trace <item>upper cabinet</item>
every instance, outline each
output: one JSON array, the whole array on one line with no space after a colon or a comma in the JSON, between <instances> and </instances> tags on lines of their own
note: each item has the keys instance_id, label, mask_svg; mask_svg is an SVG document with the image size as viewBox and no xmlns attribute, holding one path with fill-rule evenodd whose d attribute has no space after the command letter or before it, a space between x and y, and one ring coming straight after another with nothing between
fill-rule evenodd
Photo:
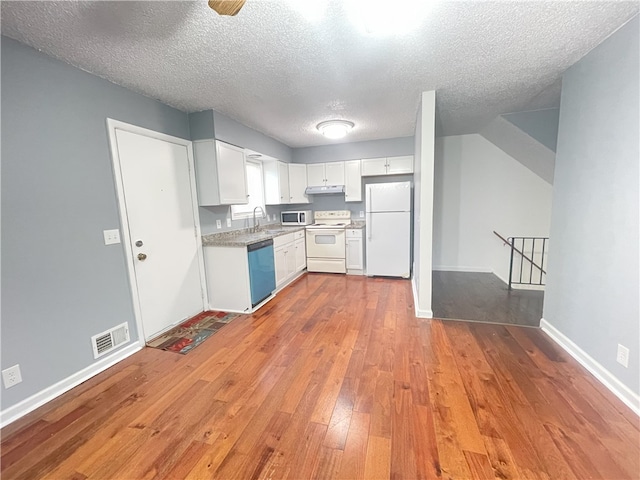
<instances>
[{"instance_id":1,"label":"upper cabinet","mask_svg":"<svg viewBox=\"0 0 640 480\"><path fill-rule=\"evenodd\" d=\"M290 193L289 203L294 204L299 204L310 203L309 197L305 193L307 185L307 166L304 164L298 164L288 163L289 185L289 195Z\"/></svg>"},{"instance_id":2,"label":"upper cabinet","mask_svg":"<svg viewBox=\"0 0 640 480\"><path fill-rule=\"evenodd\" d=\"M308 186L345 185L345 162L341 161L337 162L310 164L307 165L307 180Z\"/></svg>"},{"instance_id":3,"label":"upper cabinet","mask_svg":"<svg viewBox=\"0 0 640 480\"><path fill-rule=\"evenodd\" d=\"M345 161L345 202L358 202L362 201L362 188L361 165L361 161L358 160Z\"/></svg>"},{"instance_id":4,"label":"upper cabinet","mask_svg":"<svg viewBox=\"0 0 640 480\"><path fill-rule=\"evenodd\" d=\"M248 196L246 170L245 165L246 161L243 149L226 143L211 139L209 140L201 140L193 142L194 157L196 169L196 177L199 205L205 206L248 204Z\"/></svg>"},{"instance_id":5,"label":"upper cabinet","mask_svg":"<svg viewBox=\"0 0 640 480\"><path fill-rule=\"evenodd\" d=\"M265 190L265 201L267 205L296 204L309 203L309 199L304 193L307 186L307 176L306 165L302 164L288 164L274 159L263 161L264 182Z\"/></svg>"},{"instance_id":6,"label":"upper cabinet","mask_svg":"<svg viewBox=\"0 0 640 480\"><path fill-rule=\"evenodd\" d=\"M273 159L275 160L267 160L263 161L263 165L265 202L268 205L276 205L289 203L290 192L289 185L289 171L286 163Z\"/></svg>"},{"instance_id":7,"label":"upper cabinet","mask_svg":"<svg viewBox=\"0 0 640 480\"><path fill-rule=\"evenodd\" d=\"M414 157L411 155L407 156L387 157L363 159L361 166L362 176L388 175L401 174L413 174L413 161Z\"/></svg>"}]
</instances>

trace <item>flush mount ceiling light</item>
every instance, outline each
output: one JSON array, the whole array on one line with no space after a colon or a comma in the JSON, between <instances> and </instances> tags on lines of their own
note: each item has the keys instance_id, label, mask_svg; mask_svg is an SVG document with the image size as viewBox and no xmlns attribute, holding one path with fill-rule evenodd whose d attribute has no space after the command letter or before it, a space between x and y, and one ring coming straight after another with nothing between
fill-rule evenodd
<instances>
[{"instance_id":1,"label":"flush mount ceiling light","mask_svg":"<svg viewBox=\"0 0 640 480\"><path fill-rule=\"evenodd\" d=\"M326 137L332 139L337 139L342 138L348 134L354 126L353 122L342 120L330 120L322 122L317 125L317 129Z\"/></svg>"}]
</instances>

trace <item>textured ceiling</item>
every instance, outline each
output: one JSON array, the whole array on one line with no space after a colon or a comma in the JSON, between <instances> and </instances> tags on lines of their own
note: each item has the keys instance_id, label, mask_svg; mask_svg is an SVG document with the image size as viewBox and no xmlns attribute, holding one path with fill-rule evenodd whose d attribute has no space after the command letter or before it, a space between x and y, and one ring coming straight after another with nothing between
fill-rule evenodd
<instances>
[{"instance_id":1,"label":"textured ceiling","mask_svg":"<svg viewBox=\"0 0 640 480\"><path fill-rule=\"evenodd\" d=\"M331 1L323 19L310 23L284 1L249 0L237 17L219 17L205 2L136 2L19 2L1 1L2 33L94 74L188 112L213 109L294 147L334 143L319 136L314 125L330 118L347 118L357 125L347 141L355 141L413 135L420 91L436 89L439 134L475 133L500 113L558 106L560 74L638 12L638 2L528 1L434 1L431 11L417 31L401 36L381 38L361 34L348 18L344 1ZM398 9L400 2L386 2Z\"/></svg>"}]
</instances>

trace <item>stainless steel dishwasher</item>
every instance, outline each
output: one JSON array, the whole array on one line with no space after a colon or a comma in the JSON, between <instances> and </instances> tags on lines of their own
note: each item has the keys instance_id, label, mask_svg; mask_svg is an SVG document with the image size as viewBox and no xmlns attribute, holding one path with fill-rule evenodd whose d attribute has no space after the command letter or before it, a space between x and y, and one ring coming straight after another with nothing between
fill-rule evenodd
<instances>
[{"instance_id":1,"label":"stainless steel dishwasher","mask_svg":"<svg viewBox=\"0 0 640 480\"><path fill-rule=\"evenodd\" d=\"M251 299L252 307L254 307L272 294L276 287L274 257L273 240L269 239L256 243L247 246L249 270Z\"/></svg>"}]
</instances>

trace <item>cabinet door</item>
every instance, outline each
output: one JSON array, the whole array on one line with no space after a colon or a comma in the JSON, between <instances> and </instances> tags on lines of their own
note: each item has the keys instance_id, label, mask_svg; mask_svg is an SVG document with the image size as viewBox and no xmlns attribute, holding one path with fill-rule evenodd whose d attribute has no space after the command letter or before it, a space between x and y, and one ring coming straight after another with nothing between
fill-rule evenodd
<instances>
[{"instance_id":1,"label":"cabinet door","mask_svg":"<svg viewBox=\"0 0 640 480\"><path fill-rule=\"evenodd\" d=\"M277 164L280 199L279 204L286 204L290 203L289 173L288 167L286 163L278 161Z\"/></svg>"},{"instance_id":2,"label":"cabinet door","mask_svg":"<svg viewBox=\"0 0 640 480\"><path fill-rule=\"evenodd\" d=\"M387 165L387 160L386 156L381 158L376 158L362 159L361 169L362 173L362 176L385 175L387 174L386 163Z\"/></svg>"},{"instance_id":3,"label":"cabinet door","mask_svg":"<svg viewBox=\"0 0 640 480\"><path fill-rule=\"evenodd\" d=\"M345 161L345 202L358 202L362 201L362 191L361 168L361 160Z\"/></svg>"},{"instance_id":4,"label":"cabinet door","mask_svg":"<svg viewBox=\"0 0 640 480\"><path fill-rule=\"evenodd\" d=\"M263 163L264 191L266 205L280 205L280 190L278 170L278 161L274 160L265 160Z\"/></svg>"},{"instance_id":5,"label":"cabinet door","mask_svg":"<svg viewBox=\"0 0 640 480\"><path fill-rule=\"evenodd\" d=\"M346 243L346 268L349 270L363 270L363 253L362 244L363 246L362 238L347 238Z\"/></svg>"},{"instance_id":6,"label":"cabinet door","mask_svg":"<svg viewBox=\"0 0 640 480\"><path fill-rule=\"evenodd\" d=\"M295 254L295 271L298 272L303 270L306 266L306 254L305 241L304 237L299 239L294 242Z\"/></svg>"},{"instance_id":7,"label":"cabinet door","mask_svg":"<svg viewBox=\"0 0 640 480\"><path fill-rule=\"evenodd\" d=\"M226 205L248 204L247 185L244 150L235 146L218 141L216 141L216 147L218 172L218 183L220 195L220 203Z\"/></svg>"},{"instance_id":8,"label":"cabinet door","mask_svg":"<svg viewBox=\"0 0 640 480\"><path fill-rule=\"evenodd\" d=\"M287 279L295 275L296 271L296 259L295 244L291 243L285 247L285 253L286 251L285 257L286 267Z\"/></svg>"},{"instance_id":9,"label":"cabinet door","mask_svg":"<svg viewBox=\"0 0 640 480\"><path fill-rule=\"evenodd\" d=\"M307 195L305 195L305 190L307 186L307 166L304 164L292 164L288 164L289 172L289 183L290 203L295 204L309 203L309 199Z\"/></svg>"},{"instance_id":10,"label":"cabinet door","mask_svg":"<svg viewBox=\"0 0 640 480\"><path fill-rule=\"evenodd\" d=\"M325 164L325 176L327 185L345 185L345 162L340 161L338 162L331 162Z\"/></svg>"},{"instance_id":11,"label":"cabinet door","mask_svg":"<svg viewBox=\"0 0 640 480\"><path fill-rule=\"evenodd\" d=\"M274 252L275 274L277 287L281 286L287 279L288 275L287 268L286 254L287 250L287 245L276 248Z\"/></svg>"},{"instance_id":12,"label":"cabinet door","mask_svg":"<svg viewBox=\"0 0 640 480\"><path fill-rule=\"evenodd\" d=\"M396 157L387 157L387 174L408 174L413 173L413 164L414 156L400 156Z\"/></svg>"},{"instance_id":13,"label":"cabinet door","mask_svg":"<svg viewBox=\"0 0 640 480\"><path fill-rule=\"evenodd\" d=\"M325 164L307 164L307 180L308 186L325 186Z\"/></svg>"}]
</instances>

